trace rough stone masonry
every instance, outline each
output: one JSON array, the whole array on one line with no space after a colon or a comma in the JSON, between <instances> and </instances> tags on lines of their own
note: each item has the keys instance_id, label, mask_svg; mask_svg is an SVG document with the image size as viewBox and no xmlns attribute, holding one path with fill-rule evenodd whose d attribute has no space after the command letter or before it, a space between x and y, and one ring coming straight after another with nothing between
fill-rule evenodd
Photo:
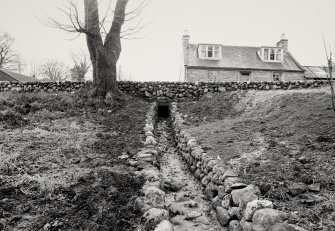
<instances>
[{"instance_id":1,"label":"rough stone masonry","mask_svg":"<svg viewBox=\"0 0 335 231\"><path fill-rule=\"evenodd\" d=\"M124 82L120 81L118 84L121 91L134 95L142 97L149 100L156 100L162 102L194 100L195 100L208 92L218 92L242 90L284 90L308 88L316 88L321 86L328 85L328 81L308 81L286 82L222 82L218 83L212 82L191 83L187 82ZM92 82L33 82L29 83L11 82L0 82L0 92L6 91L19 92L58 92L63 91L72 92L84 88L88 88L92 87Z\"/></svg>"}]
</instances>

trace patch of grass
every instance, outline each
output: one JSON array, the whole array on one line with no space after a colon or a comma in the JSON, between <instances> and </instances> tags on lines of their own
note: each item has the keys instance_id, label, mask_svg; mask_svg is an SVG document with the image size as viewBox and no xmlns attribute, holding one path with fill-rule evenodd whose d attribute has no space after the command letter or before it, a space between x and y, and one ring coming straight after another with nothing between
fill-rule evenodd
<instances>
[{"instance_id":1,"label":"patch of grass","mask_svg":"<svg viewBox=\"0 0 335 231\"><path fill-rule=\"evenodd\" d=\"M125 162L116 158L123 153L135 154L144 137L143 130L148 104L142 100L126 96L121 99L114 99L106 102L101 100L91 99L88 92L82 91L73 94L69 93L56 94L52 93L0 93L0 113L4 115L8 111L17 116L5 118L0 125L1 134L0 147L0 207L4 209L5 217L3 221L5 230L14 230L20 228L26 230L38 230L48 227L52 230L134 230L141 216L141 212L135 205L134 200L139 195L143 180L132 174L133 169L125 165ZM19 118L24 118L25 123L16 124L9 121Z\"/></svg>"},{"instance_id":2,"label":"patch of grass","mask_svg":"<svg viewBox=\"0 0 335 231\"><path fill-rule=\"evenodd\" d=\"M276 207L284 211L297 211L295 223L302 226L307 230L335 230L334 219L333 193L335 189L335 169L334 165L335 159L334 153L335 149L335 120L331 108L331 97L327 88L313 89L282 91L255 91L228 93L222 93L217 96L213 96L214 101L204 99L205 104L204 111L196 104L182 103L178 106L185 115L188 123L188 131L199 141L202 146L207 147L207 153L215 158L219 156L226 165L236 170L249 183L254 182L260 187L263 197L272 199ZM321 191L317 193L306 191L303 195L293 197L289 192L288 185L291 183L303 183L307 185L314 183L320 183ZM305 197L315 198L315 203L307 202ZM221 108L228 109L224 112L219 113ZM209 120L203 120L206 116Z\"/></svg>"},{"instance_id":3,"label":"patch of grass","mask_svg":"<svg viewBox=\"0 0 335 231\"><path fill-rule=\"evenodd\" d=\"M243 96L246 92L226 92L224 93L208 95L206 97L202 97L199 101L195 102L187 102L181 103L179 107L179 111L186 115L186 121L191 124L197 125L215 121L220 120L226 117L231 116L237 115L239 113L235 108L235 106Z\"/></svg>"}]
</instances>

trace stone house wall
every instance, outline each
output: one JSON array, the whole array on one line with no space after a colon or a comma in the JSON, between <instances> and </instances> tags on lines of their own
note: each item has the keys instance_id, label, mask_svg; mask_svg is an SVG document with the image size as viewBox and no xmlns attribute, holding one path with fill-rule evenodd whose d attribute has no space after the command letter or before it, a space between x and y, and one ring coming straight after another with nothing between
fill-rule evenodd
<instances>
[{"instance_id":1,"label":"stone house wall","mask_svg":"<svg viewBox=\"0 0 335 231\"><path fill-rule=\"evenodd\" d=\"M250 76L243 76L240 72L240 70L233 70L211 69L199 69L187 68L185 81L188 82L197 82L195 81L202 82L262 82L266 81L269 82L273 81L273 71L255 71L251 70ZM305 80L303 72L282 72L281 81L303 81Z\"/></svg>"}]
</instances>

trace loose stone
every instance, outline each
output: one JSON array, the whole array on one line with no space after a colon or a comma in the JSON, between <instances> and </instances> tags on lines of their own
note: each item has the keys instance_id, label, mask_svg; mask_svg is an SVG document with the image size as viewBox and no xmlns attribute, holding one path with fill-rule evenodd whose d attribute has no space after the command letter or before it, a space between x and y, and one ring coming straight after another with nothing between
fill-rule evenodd
<instances>
[{"instance_id":1,"label":"loose stone","mask_svg":"<svg viewBox=\"0 0 335 231\"><path fill-rule=\"evenodd\" d=\"M246 221L251 221L253 216L255 212L256 211L263 208L273 208L273 205L271 201L265 200L254 200L250 202L248 202L246 207L244 211L244 217Z\"/></svg>"},{"instance_id":2,"label":"loose stone","mask_svg":"<svg viewBox=\"0 0 335 231\"><path fill-rule=\"evenodd\" d=\"M216 208L216 215L217 219L222 226L225 226L229 223L230 217L228 212L229 211L224 208L220 206Z\"/></svg>"},{"instance_id":3,"label":"loose stone","mask_svg":"<svg viewBox=\"0 0 335 231\"><path fill-rule=\"evenodd\" d=\"M231 222L230 220L229 227L229 231L244 231L240 224L241 223L237 220L232 220Z\"/></svg>"},{"instance_id":4,"label":"loose stone","mask_svg":"<svg viewBox=\"0 0 335 231\"><path fill-rule=\"evenodd\" d=\"M314 183L316 184L312 184L308 186L309 191L314 192L320 192L320 185L321 187L320 183Z\"/></svg>"},{"instance_id":5,"label":"loose stone","mask_svg":"<svg viewBox=\"0 0 335 231\"><path fill-rule=\"evenodd\" d=\"M247 204L247 203L258 199L260 194L261 194L259 188L256 186L252 184L242 189L233 190L231 193L232 197L233 204L237 206L243 206Z\"/></svg>"},{"instance_id":6,"label":"loose stone","mask_svg":"<svg viewBox=\"0 0 335 231\"><path fill-rule=\"evenodd\" d=\"M154 227L162 221L168 219L168 211L164 210L165 209L152 208L145 212L143 216L143 217L145 220L145 226L148 227Z\"/></svg>"},{"instance_id":7,"label":"loose stone","mask_svg":"<svg viewBox=\"0 0 335 231\"><path fill-rule=\"evenodd\" d=\"M173 227L171 223L167 220L162 220L164 221L161 221L155 229L154 231L173 231Z\"/></svg>"},{"instance_id":8,"label":"loose stone","mask_svg":"<svg viewBox=\"0 0 335 231\"><path fill-rule=\"evenodd\" d=\"M194 211L190 211L192 212L188 213L185 219L188 220L192 220L198 217L202 216L202 214L198 212Z\"/></svg>"},{"instance_id":9,"label":"loose stone","mask_svg":"<svg viewBox=\"0 0 335 231\"><path fill-rule=\"evenodd\" d=\"M253 216L252 222L254 231L264 231L270 229L270 227L277 223L281 223L286 220L287 220L288 217L286 213L274 209L268 208L264 208L266 209L261 209L256 211Z\"/></svg>"}]
</instances>

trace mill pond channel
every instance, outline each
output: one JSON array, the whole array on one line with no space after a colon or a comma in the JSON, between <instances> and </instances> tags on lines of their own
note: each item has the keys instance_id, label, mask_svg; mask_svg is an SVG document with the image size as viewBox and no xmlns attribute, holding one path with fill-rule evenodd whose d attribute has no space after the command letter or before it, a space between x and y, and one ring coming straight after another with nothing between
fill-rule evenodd
<instances>
[{"instance_id":1,"label":"mill pond channel","mask_svg":"<svg viewBox=\"0 0 335 231\"><path fill-rule=\"evenodd\" d=\"M196 140L190 134L185 131L185 123L177 108L177 103L163 104L153 103L147 114L146 125L144 129L146 138L143 149L137 154L137 159L133 162L142 165L140 173L147 180L143 187L144 197L137 199L143 207L145 224L142 230L166 231L242 231L305 231L305 229L287 222L290 214L274 209L271 201L262 198L260 189L253 183L247 185L233 170L223 166L221 160L212 158L198 145Z\"/></svg>"},{"instance_id":2,"label":"mill pond channel","mask_svg":"<svg viewBox=\"0 0 335 231\"><path fill-rule=\"evenodd\" d=\"M169 107L165 105L162 106L158 105L158 115L155 133L157 140L157 149L159 156L160 169L163 185L163 189L166 193L165 202L167 208L169 212L170 220L173 225L173 231L184 231L188 230L199 231L206 230L211 231L222 230L222 228L215 218L215 212L211 209L211 204L203 193L203 189L200 183L189 171L187 166L182 159L181 155L179 155L174 138L170 115L169 114Z\"/></svg>"}]
</instances>

